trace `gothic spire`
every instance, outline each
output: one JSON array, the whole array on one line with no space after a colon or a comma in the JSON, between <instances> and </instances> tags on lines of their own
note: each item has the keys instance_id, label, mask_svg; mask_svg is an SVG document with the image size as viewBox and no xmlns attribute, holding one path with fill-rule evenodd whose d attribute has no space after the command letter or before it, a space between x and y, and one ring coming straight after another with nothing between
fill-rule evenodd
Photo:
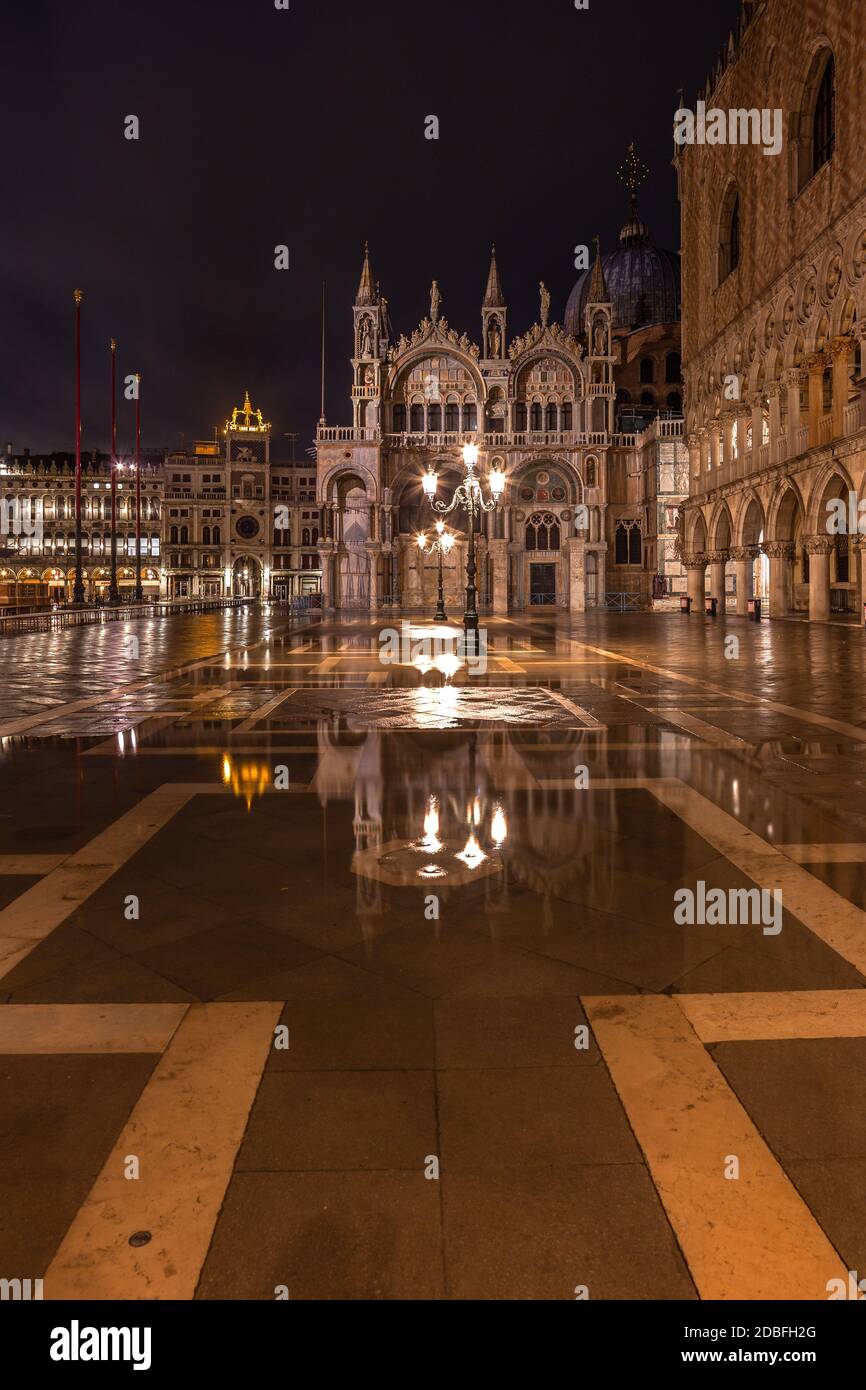
<instances>
[{"instance_id":1,"label":"gothic spire","mask_svg":"<svg viewBox=\"0 0 866 1390\"><path fill-rule=\"evenodd\" d=\"M500 280L496 256L495 244L492 248L490 266L486 291L483 303L483 308L505 308L505 300Z\"/></svg>"},{"instance_id":2,"label":"gothic spire","mask_svg":"<svg viewBox=\"0 0 866 1390\"><path fill-rule=\"evenodd\" d=\"M600 249L600 239L597 235L595 239L596 247L596 258L592 272L588 300L589 304L605 304L610 302L602 261Z\"/></svg>"},{"instance_id":3,"label":"gothic spire","mask_svg":"<svg viewBox=\"0 0 866 1390\"><path fill-rule=\"evenodd\" d=\"M357 307L376 304L376 295L369 253L369 243L365 241L364 252L364 261L356 301Z\"/></svg>"}]
</instances>

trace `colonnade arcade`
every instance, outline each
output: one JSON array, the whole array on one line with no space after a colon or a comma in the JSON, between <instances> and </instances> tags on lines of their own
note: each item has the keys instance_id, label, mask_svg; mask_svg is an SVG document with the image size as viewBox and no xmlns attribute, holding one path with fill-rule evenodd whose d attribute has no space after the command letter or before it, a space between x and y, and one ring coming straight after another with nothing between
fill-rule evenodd
<instances>
[{"instance_id":1,"label":"colonnade arcade","mask_svg":"<svg viewBox=\"0 0 866 1390\"><path fill-rule=\"evenodd\" d=\"M863 476L858 488L847 468L835 462L810 475L803 473L780 478L775 484L749 489L687 513L683 561L688 573L688 590L694 609L702 609L705 595L716 598L722 612L733 589L737 614L747 615L749 598L761 597L769 601L769 617L808 616L811 621L827 621L832 615L861 614L866 591L863 551L866 540L859 527Z\"/></svg>"}]
</instances>

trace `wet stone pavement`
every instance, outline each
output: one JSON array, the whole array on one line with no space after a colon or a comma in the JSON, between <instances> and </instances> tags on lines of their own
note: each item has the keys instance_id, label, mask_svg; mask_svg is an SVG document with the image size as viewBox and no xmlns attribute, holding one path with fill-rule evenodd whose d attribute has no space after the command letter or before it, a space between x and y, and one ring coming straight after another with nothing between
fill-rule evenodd
<instances>
[{"instance_id":1,"label":"wet stone pavement","mask_svg":"<svg viewBox=\"0 0 866 1390\"><path fill-rule=\"evenodd\" d=\"M0 652L0 1277L44 1278L46 1298L346 1299L799 1299L826 1298L827 1282L866 1265L866 916L866 641L860 629L683 617L677 614L489 619L484 660L460 661L442 630L414 618L409 652L383 661L385 618L291 623L277 608L8 639ZM732 910L761 889L754 921ZM675 910L685 889L699 910L686 920ZM124 1179L127 1155L140 1159L139 1181Z\"/></svg>"}]
</instances>

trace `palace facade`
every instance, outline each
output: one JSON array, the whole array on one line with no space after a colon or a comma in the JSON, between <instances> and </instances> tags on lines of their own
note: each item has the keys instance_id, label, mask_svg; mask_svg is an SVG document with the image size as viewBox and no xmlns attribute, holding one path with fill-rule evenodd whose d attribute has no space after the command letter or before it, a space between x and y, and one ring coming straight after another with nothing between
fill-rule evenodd
<instances>
[{"instance_id":1,"label":"palace facade","mask_svg":"<svg viewBox=\"0 0 866 1390\"><path fill-rule=\"evenodd\" d=\"M690 485L683 530L683 549L693 601L702 606L705 592L745 613L753 593L768 591L771 617L803 616L815 621L861 614L866 594L859 506L866 493L866 437L864 349L866 330L866 160L860 100L866 81L866 7L846 0L758 0L744 4L740 23L698 98L720 111L782 111L785 136L781 154L766 155L761 144L690 144L677 152L684 262L683 333ZM840 512L854 521L839 526Z\"/></svg>"},{"instance_id":2,"label":"palace facade","mask_svg":"<svg viewBox=\"0 0 866 1390\"><path fill-rule=\"evenodd\" d=\"M278 462L271 459L271 427L247 397L226 422L222 435L179 450L144 454L141 465L141 575L144 598L266 597L285 602L319 593L320 512L316 502L316 472L313 463ZM0 607L26 607L71 601L75 574L75 456L15 454L10 444L0 462ZM111 457L94 451L82 455L82 548L85 591L88 603L108 600L111 546ZM126 458L119 460L117 483L117 535L118 583L122 599L130 600L134 591L137 518L134 464Z\"/></svg>"},{"instance_id":3,"label":"palace facade","mask_svg":"<svg viewBox=\"0 0 866 1390\"><path fill-rule=\"evenodd\" d=\"M17 454L9 443L0 459L0 607L27 607L71 602L75 575L75 456L67 453L35 456L26 451ZM90 450L82 455L82 546L85 589L89 601L107 597L110 577L111 532L110 457ZM164 455L147 453L141 461L141 573L145 598L161 595ZM136 486L131 471L124 467L117 480L117 548L118 582L123 598L131 599L135 584L136 532Z\"/></svg>"},{"instance_id":4,"label":"palace facade","mask_svg":"<svg viewBox=\"0 0 866 1390\"><path fill-rule=\"evenodd\" d=\"M323 515L320 555L325 609L426 608L435 604L438 560L420 551L416 540L435 520L421 485L426 470L438 471L440 497L447 502L463 476L462 446L474 442L480 449L479 475L503 468L508 480L500 508L482 516L477 539L480 602L496 614L548 604L576 612L602 605L613 593L640 607L650 601L656 570L674 561L675 535L664 529L670 517L658 503L655 469L662 435L682 466L678 259L653 247L633 201L631 220L622 233L620 251L597 258L572 291L564 326L551 320L549 292L541 284L539 318L523 335L509 337L509 311L494 247L481 305L478 342L452 328L444 316L438 282L431 289L429 313L411 334L394 337L388 304L375 281L367 248L353 311L352 424L336 428L321 420L317 435L318 498ZM467 544L467 517L459 510L451 518L457 541L445 563L446 602L462 606Z\"/></svg>"}]
</instances>

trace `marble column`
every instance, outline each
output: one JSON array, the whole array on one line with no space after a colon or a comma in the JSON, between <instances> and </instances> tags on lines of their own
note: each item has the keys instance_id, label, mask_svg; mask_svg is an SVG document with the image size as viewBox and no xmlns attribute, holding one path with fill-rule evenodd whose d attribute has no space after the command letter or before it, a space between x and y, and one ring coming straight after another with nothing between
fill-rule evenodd
<instances>
[{"instance_id":1,"label":"marble column","mask_svg":"<svg viewBox=\"0 0 866 1390\"><path fill-rule=\"evenodd\" d=\"M780 399L781 385L778 381L768 384L766 390L769 406L769 427L770 441L769 461L771 465L778 461L778 447L781 428L781 404Z\"/></svg>"},{"instance_id":2,"label":"marble column","mask_svg":"<svg viewBox=\"0 0 866 1390\"><path fill-rule=\"evenodd\" d=\"M492 563L492 581L493 585L492 600L492 610L495 615L507 615L509 606L508 583L509 560L508 551L508 542L503 539L494 539L489 542L489 551Z\"/></svg>"},{"instance_id":3,"label":"marble column","mask_svg":"<svg viewBox=\"0 0 866 1390\"><path fill-rule=\"evenodd\" d=\"M747 406L741 403L736 412L734 428L736 432L737 448L737 453L735 473L736 477L743 477L746 471L747 447L747 432L751 419L751 412Z\"/></svg>"},{"instance_id":4,"label":"marble column","mask_svg":"<svg viewBox=\"0 0 866 1390\"><path fill-rule=\"evenodd\" d=\"M786 371L784 378L787 391L788 452L787 457L792 458L800 452L797 437L802 424L801 389L806 377L805 371L799 367Z\"/></svg>"},{"instance_id":5,"label":"marble column","mask_svg":"<svg viewBox=\"0 0 866 1390\"><path fill-rule=\"evenodd\" d=\"M710 596L716 598L720 615L726 612L726 566L728 558L728 551L720 550L711 553L708 557L710 565Z\"/></svg>"},{"instance_id":6,"label":"marble column","mask_svg":"<svg viewBox=\"0 0 866 1390\"><path fill-rule=\"evenodd\" d=\"M688 595L691 600L692 611L703 614L706 589L706 577L707 557L703 554L683 555L683 565L687 572L687 585Z\"/></svg>"},{"instance_id":7,"label":"marble column","mask_svg":"<svg viewBox=\"0 0 866 1390\"><path fill-rule=\"evenodd\" d=\"M334 548L332 543L327 542L319 546L320 563L322 572L322 599L323 609L327 611L333 611L334 607L333 580L333 560Z\"/></svg>"},{"instance_id":8,"label":"marble column","mask_svg":"<svg viewBox=\"0 0 866 1390\"><path fill-rule=\"evenodd\" d=\"M823 353L816 353L808 359L809 386L808 443L810 448L820 444L820 422L824 414L823 393L823 384L824 372L827 365L827 356Z\"/></svg>"},{"instance_id":9,"label":"marble column","mask_svg":"<svg viewBox=\"0 0 866 1390\"><path fill-rule=\"evenodd\" d=\"M569 579L569 612L582 612L586 611L585 569L586 551L585 541L581 538L573 537L565 542L568 557Z\"/></svg>"},{"instance_id":10,"label":"marble column","mask_svg":"<svg viewBox=\"0 0 866 1390\"><path fill-rule=\"evenodd\" d=\"M830 615L830 556L834 548L834 542L827 537L810 537L805 543L805 548L809 556L809 617L811 622L827 622Z\"/></svg>"},{"instance_id":11,"label":"marble column","mask_svg":"<svg viewBox=\"0 0 866 1390\"><path fill-rule=\"evenodd\" d=\"M731 548L730 555L735 565L736 587L736 612L738 616L748 616L748 604L750 599L754 597L754 562L760 552L757 545Z\"/></svg>"},{"instance_id":12,"label":"marble column","mask_svg":"<svg viewBox=\"0 0 866 1390\"><path fill-rule=\"evenodd\" d=\"M369 568L369 605L371 614L379 610L382 603L379 562L380 550L378 544L374 545L368 544L367 549Z\"/></svg>"},{"instance_id":13,"label":"marble column","mask_svg":"<svg viewBox=\"0 0 866 1390\"><path fill-rule=\"evenodd\" d=\"M689 453L690 469L690 476L695 479L700 479L702 470L701 466L702 460L701 438L699 433L695 432L688 435L686 441Z\"/></svg>"},{"instance_id":14,"label":"marble column","mask_svg":"<svg viewBox=\"0 0 866 1390\"><path fill-rule=\"evenodd\" d=\"M403 606L409 609L420 609L423 605L423 590L421 568L424 559L420 554L417 545L410 542L402 544L402 560L404 567L405 585Z\"/></svg>"},{"instance_id":15,"label":"marble column","mask_svg":"<svg viewBox=\"0 0 866 1390\"><path fill-rule=\"evenodd\" d=\"M774 618L788 616L791 607L792 569L795 553L794 542L771 542L764 545L764 553L768 556L770 569L769 582L770 617Z\"/></svg>"},{"instance_id":16,"label":"marble column","mask_svg":"<svg viewBox=\"0 0 866 1390\"><path fill-rule=\"evenodd\" d=\"M752 443L751 472L756 472L760 466L760 451L762 446L764 429L763 396L759 391L751 395L749 401L751 411Z\"/></svg>"},{"instance_id":17,"label":"marble column","mask_svg":"<svg viewBox=\"0 0 866 1390\"><path fill-rule=\"evenodd\" d=\"M708 470L714 479L721 462L723 451L723 440L727 446L728 434L725 417L715 422L710 426L709 435L710 450L709 457L709 466ZM725 453L726 459L730 461L730 451L726 446Z\"/></svg>"},{"instance_id":18,"label":"marble column","mask_svg":"<svg viewBox=\"0 0 866 1390\"><path fill-rule=\"evenodd\" d=\"M710 442L710 433L708 429L704 427L699 427L696 431L696 435L698 443L698 470L696 476L700 478L709 471L710 451L711 447Z\"/></svg>"},{"instance_id":19,"label":"marble column","mask_svg":"<svg viewBox=\"0 0 866 1390\"><path fill-rule=\"evenodd\" d=\"M864 604L866 604L866 537L858 535L859 536L849 538L849 548L850 560L853 567L853 577L856 585L855 594L855 601L857 605L857 614L859 623L864 626Z\"/></svg>"},{"instance_id":20,"label":"marble column","mask_svg":"<svg viewBox=\"0 0 866 1390\"><path fill-rule=\"evenodd\" d=\"M832 340L831 344L832 372L832 399L833 437L838 439L844 436L844 424L845 412L848 402L849 378L849 363L853 345L852 340L846 336Z\"/></svg>"}]
</instances>

